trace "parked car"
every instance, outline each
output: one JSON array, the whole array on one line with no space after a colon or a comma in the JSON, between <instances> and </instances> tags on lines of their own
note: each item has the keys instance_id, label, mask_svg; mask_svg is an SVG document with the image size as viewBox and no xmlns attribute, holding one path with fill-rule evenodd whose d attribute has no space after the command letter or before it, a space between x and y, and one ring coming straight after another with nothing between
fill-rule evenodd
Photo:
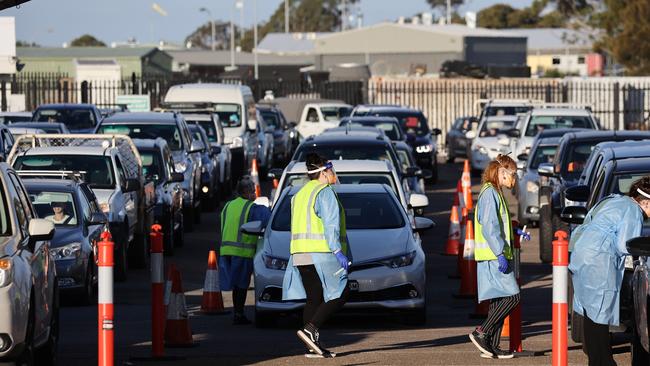
<instances>
[{"instance_id":1,"label":"parked car","mask_svg":"<svg viewBox=\"0 0 650 366\"><path fill-rule=\"evenodd\" d=\"M38 129L50 134L54 133L69 134L70 132L64 123L58 122L51 122L47 123L37 122L15 122L8 126L10 129L15 128L29 128Z\"/></svg>"},{"instance_id":2,"label":"parked car","mask_svg":"<svg viewBox=\"0 0 650 366\"><path fill-rule=\"evenodd\" d=\"M15 139L23 135L43 134L47 133L45 131L37 128L16 127L12 125L12 126L8 127L9 132L11 133L14 138Z\"/></svg>"},{"instance_id":3,"label":"parked car","mask_svg":"<svg viewBox=\"0 0 650 366\"><path fill-rule=\"evenodd\" d=\"M314 135L318 135L326 129L338 126L340 121L345 117L349 116L352 110L352 106L344 103L336 103L325 102L321 103L310 103L305 105L298 123L297 129L303 140L304 139Z\"/></svg>"},{"instance_id":4,"label":"parked car","mask_svg":"<svg viewBox=\"0 0 650 366\"><path fill-rule=\"evenodd\" d=\"M19 122L26 122L32 120L32 112L0 112L0 124L4 124L6 125Z\"/></svg>"},{"instance_id":5,"label":"parked car","mask_svg":"<svg viewBox=\"0 0 650 366\"><path fill-rule=\"evenodd\" d=\"M92 133L103 118L98 108L92 104L45 104L37 107L33 114L32 121L39 122L59 122L64 123L71 133Z\"/></svg>"},{"instance_id":6,"label":"parked car","mask_svg":"<svg viewBox=\"0 0 650 366\"><path fill-rule=\"evenodd\" d=\"M503 116L516 116L528 113L530 111L537 106L543 105L545 101L530 99L479 99L474 102L481 108L481 112L478 118L479 121L486 117Z\"/></svg>"},{"instance_id":7,"label":"parked car","mask_svg":"<svg viewBox=\"0 0 650 366\"><path fill-rule=\"evenodd\" d=\"M100 107L99 109L101 114L103 118L105 118L109 116L118 112L127 112L129 111L128 106L127 104L114 104L110 105L104 104L101 109Z\"/></svg>"},{"instance_id":8,"label":"parked car","mask_svg":"<svg viewBox=\"0 0 650 366\"><path fill-rule=\"evenodd\" d=\"M201 173L201 190L200 197L202 204L205 209L215 209L218 205L220 195L219 188L219 164L218 159L219 155L211 148L205 131L199 124L190 124L188 127L194 141L199 141L205 146L201 151L200 169Z\"/></svg>"},{"instance_id":9,"label":"parked car","mask_svg":"<svg viewBox=\"0 0 650 366\"><path fill-rule=\"evenodd\" d=\"M397 118L403 131L406 135L406 141L415 151L415 157L419 166L431 170L432 174L430 182L436 183L438 178L437 149L437 136L441 134L441 130L437 128L430 129L426 118L420 110L401 107L380 106L356 107L351 116L380 116L393 117Z\"/></svg>"},{"instance_id":10,"label":"parked car","mask_svg":"<svg viewBox=\"0 0 650 366\"><path fill-rule=\"evenodd\" d=\"M2 317L0 323L1 344L0 351L0 361L5 362L13 361L18 364L56 365L59 330L59 301L55 267L50 256L50 242L55 232L54 224L50 221L38 218L27 193L20 179L12 168L6 163L0 163L0 179L1 183L0 198L0 229L2 257L0 263L0 313Z\"/></svg>"},{"instance_id":11,"label":"parked car","mask_svg":"<svg viewBox=\"0 0 650 366\"><path fill-rule=\"evenodd\" d=\"M386 136L392 141L402 141L406 140L406 136L402 130L398 120L394 117L382 117L371 116L367 117L347 117L342 119L339 125L341 127L349 126L368 127L373 127L383 131Z\"/></svg>"},{"instance_id":12,"label":"parked car","mask_svg":"<svg viewBox=\"0 0 650 366\"><path fill-rule=\"evenodd\" d=\"M133 142L137 148L141 158L145 180L153 183L155 187L155 202L153 210L154 222L162 226L164 253L168 255L173 255L175 247L183 246L184 242L183 194L182 185L184 178L184 174L175 172L174 167L175 163L170 149L166 141L160 137L154 140L133 139Z\"/></svg>"},{"instance_id":13,"label":"parked car","mask_svg":"<svg viewBox=\"0 0 650 366\"><path fill-rule=\"evenodd\" d=\"M15 140L12 134L9 130L5 125L0 125L0 161L5 161L10 153L13 146L15 142Z\"/></svg>"},{"instance_id":14,"label":"parked car","mask_svg":"<svg viewBox=\"0 0 650 366\"><path fill-rule=\"evenodd\" d=\"M627 248L630 254L639 258L638 263L635 267L632 277L632 282L633 310L634 316L632 320L631 361L631 365L646 365L650 363L650 343L649 339L650 329L650 261L650 237L644 236L627 241Z\"/></svg>"},{"instance_id":15,"label":"parked car","mask_svg":"<svg viewBox=\"0 0 650 366\"><path fill-rule=\"evenodd\" d=\"M394 142L394 145L401 164L405 182L406 182L410 191L420 194L426 195L425 179L428 179L432 172L426 169L421 169L417 164L414 157L412 148L406 143L402 141Z\"/></svg>"},{"instance_id":16,"label":"parked car","mask_svg":"<svg viewBox=\"0 0 650 366\"><path fill-rule=\"evenodd\" d=\"M201 184L200 153L204 146L200 141L193 141L185 120L180 113L170 112L161 113L145 112L136 112L134 113L117 113L107 118L98 126L97 133L104 134L121 134L140 139L154 139L161 137L167 141L173 156L175 171L184 174L183 189L183 202L184 230L193 231L193 224L200 223L201 209L200 190Z\"/></svg>"},{"instance_id":17,"label":"parked car","mask_svg":"<svg viewBox=\"0 0 650 366\"><path fill-rule=\"evenodd\" d=\"M461 117L456 119L447 133L445 138L447 158L448 162L454 162L457 157L469 158L471 154L470 150L472 139L467 138L466 133L470 131L476 131L478 128L478 119L475 117L468 116L466 117Z\"/></svg>"},{"instance_id":18,"label":"parked car","mask_svg":"<svg viewBox=\"0 0 650 366\"><path fill-rule=\"evenodd\" d=\"M295 124L291 125L287 122L281 110L275 106L270 104L257 104L257 108L268 128L271 132L273 136L274 145L273 149L274 153L274 160L281 162L288 162L293 153L294 149L298 144L294 142L297 141L297 137L295 128ZM294 132L294 136L292 136L292 132Z\"/></svg>"},{"instance_id":19,"label":"parked car","mask_svg":"<svg viewBox=\"0 0 650 366\"><path fill-rule=\"evenodd\" d=\"M97 273L96 258L94 254L101 234L107 221L106 216L101 212L96 197L88 185L72 172L65 175L60 172L19 172L36 213L37 217L52 221L55 225L56 230L50 244L50 254L56 263L57 283L63 297L84 304L93 304L96 300ZM59 210L61 218L56 217Z\"/></svg>"},{"instance_id":20,"label":"parked car","mask_svg":"<svg viewBox=\"0 0 650 366\"><path fill-rule=\"evenodd\" d=\"M469 159L472 172L475 175L479 175L486 168L490 161L494 160L499 154L511 154L511 145L510 133L514 128L517 116L495 116L493 117L487 117L482 120L479 125L477 131L468 131L465 136L472 141L470 150L471 154Z\"/></svg>"},{"instance_id":21,"label":"parked car","mask_svg":"<svg viewBox=\"0 0 650 366\"><path fill-rule=\"evenodd\" d=\"M266 177L269 170L272 169L275 163L274 142L274 127L269 127L259 111L256 109L256 127L259 145L257 150L256 157L258 162L262 177Z\"/></svg>"},{"instance_id":22,"label":"parked car","mask_svg":"<svg viewBox=\"0 0 650 366\"><path fill-rule=\"evenodd\" d=\"M350 296L344 307L351 308L374 308L403 311L417 323L422 324L426 319L426 290L425 257L419 237L416 233L433 227L433 221L417 216L412 227L406 212L389 186L377 184L358 185L354 184L341 184L334 187L345 210L347 233L351 255L354 259L349 275ZM255 221L242 225L242 232L263 237L263 246L254 259L255 300L256 326L270 326L279 312L295 311L303 307L304 302L282 301L282 281L289 257L290 231L290 214L291 198L301 187L291 187L283 191L266 228L261 227L260 222Z\"/></svg>"}]
</instances>

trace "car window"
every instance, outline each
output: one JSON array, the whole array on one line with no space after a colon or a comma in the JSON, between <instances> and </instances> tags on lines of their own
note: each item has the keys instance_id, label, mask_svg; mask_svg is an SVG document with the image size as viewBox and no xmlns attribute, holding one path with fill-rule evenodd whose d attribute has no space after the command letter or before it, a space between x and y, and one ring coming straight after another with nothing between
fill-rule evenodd
<instances>
[{"instance_id":1,"label":"car window","mask_svg":"<svg viewBox=\"0 0 650 366\"><path fill-rule=\"evenodd\" d=\"M321 106L321 112L325 121L338 121L345 117L349 116L353 110L349 107L345 106L342 107L340 106Z\"/></svg>"},{"instance_id":2,"label":"car window","mask_svg":"<svg viewBox=\"0 0 650 366\"><path fill-rule=\"evenodd\" d=\"M2 137L3 149L6 153L10 152L14 143L14 139L12 133L11 135L10 131L2 129Z\"/></svg>"},{"instance_id":3,"label":"car window","mask_svg":"<svg viewBox=\"0 0 650 366\"><path fill-rule=\"evenodd\" d=\"M650 174L650 172L634 172L636 173L624 174L615 174L609 185L606 195L613 194L617 194L626 195L629 193L631 185L636 181Z\"/></svg>"},{"instance_id":4,"label":"car window","mask_svg":"<svg viewBox=\"0 0 650 366\"><path fill-rule=\"evenodd\" d=\"M188 125L196 124L202 127L205 131L209 142L217 142L219 141L216 127L214 121L210 120L199 120L197 121L187 120Z\"/></svg>"},{"instance_id":5,"label":"car window","mask_svg":"<svg viewBox=\"0 0 650 366\"><path fill-rule=\"evenodd\" d=\"M260 112L265 121L269 126L273 126L278 129L283 128L282 121L281 121L279 116L276 112L269 110L264 110Z\"/></svg>"},{"instance_id":6,"label":"car window","mask_svg":"<svg viewBox=\"0 0 650 366\"><path fill-rule=\"evenodd\" d=\"M531 169L537 169L541 163L553 163L554 159L557 149L557 145L552 146L538 146L533 154L530 166Z\"/></svg>"},{"instance_id":7,"label":"car window","mask_svg":"<svg viewBox=\"0 0 650 366\"><path fill-rule=\"evenodd\" d=\"M402 140L402 133L401 129L398 124L387 122L366 123L356 122L349 122L345 125L356 126L367 126L376 128L384 132L384 133L389 139L393 141L397 141Z\"/></svg>"},{"instance_id":8,"label":"car window","mask_svg":"<svg viewBox=\"0 0 650 366\"><path fill-rule=\"evenodd\" d=\"M119 180L121 184L125 184L126 182L127 176L125 172L120 159L119 156L115 156L115 164L119 178Z\"/></svg>"},{"instance_id":9,"label":"car window","mask_svg":"<svg viewBox=\"0 0 650 366\"><path fill-rule=\"evenodd\" d=\"M92 208L90 207L90 203L89 203L86 198L84 194L78 196L79 206L80 216L84 218L86 222L89 222L91 218Z\"/></svg>"},{"instance_id":10,"label":"car window","mask_svg":"<svg viewBox=\"0 0 650 366\"><path fill-rule=\"evenodd\" d=\"M597 176L596 181L596 182L593 186L589 199L587 203L587 209L590 209L597 202L598 202L600 196L599 192L600 192L604 183L605 177L605 169L601 169Z\"/></svg>"},{"instance_id":11,"label":"car window","mask_svg":"<svg viewBox=\"0 0 650 366\"><path fill-rule=\"evenodd\" d=\"M593 165L592 166L589 177L585 178L587 179L585 183L589 183L593 182L594 176L598 169L601 165L603 161L603 157L602 155L598 155L597 159Z\"/></svg>"},{"instance_id":12,"label":"car window","mask_svg":"<svg viewBox=\"0 0 650 366\"><path fill-rule=\"evenodd\" d=\"M9 174L10 179L13 187L16 194L16 199L14 199L14 203L20 227L23 234L23 237L27 235L28 231L28 224L30 219L34 217L30 207L28 197L19 179L13 174Z\"/></svg>"},{"instance_id":13,"label":"car window","mask_svg":"<svg viewBox=\"0 0 650 366\"><path fill-rule=\"evenodd\" d=\"M404 150L397 150L397 154L399 158L402 169L402 171L406 171L406 169L410 167L410 163L409 156L408 152Z\"/></svg>"},{"instance_id":14,"label":"car window","mask_svg":"<svg viewBox=\"0 0 650 366\"><path fill-rule=\"evenodd\" d=\"M485 108L485 112L484 116L488 117L495 116L501 116L505 115L512 116L523 113L526 113L534 108L531 106L488 106Z\"/></svg>"},{"instance_id":15,"label":"car window","mask_svg":"<svg viewBox=\"0 0 650 366\"><path fill-rule=\"evenodd\" d=\"M176 151L183 149L183 143L180 130L175 124L139 124L135 123L131 124L109 124L103 123L98 130L98 133L103 134L125 134L132 138L147 139L154 139L160 137L166 140L171 150Z\"/></svg>"},{"instance_id":16,"label":"car window","mask_svg":"<svg viewBox=\"0 0 650 366\"><path fill-rule=\"evenodd\" d=\"M162 166L162 160L158 153L154 151L141 151L140 153L142 164L144 178L148 181L153 181L156 185L165 178L165 173Z\"/></svg>"},{"instance_id":17,"label":"car window","mask_svg":"<svg viewBox=\"0 0 650 366\"><path fill-rule=\"evenodd\" d=\"M499 135L497 134L502 134L509 130L511 130L514 126L515 121L511 120L486 120L483 124L479 133L479 137L493 137Z\"/></svg>"},{"instance_id":18,"label":"car window","mask_svg":"<svg viewBox=\"0 0 650 366\"><path fill-rule=\"evenodd\" d=\"M67 226L76 226L78 223L78 217L72 193L66 192L59 192L43 190L36 190L32 189L29 193L30 199L38 217L48 220L56 225Z\"/></svg>"},{"instance_id":19,"label":"car window","mask_svg":"<svg viewBox=\"0 0 650 366\"><path fill-rule=\"evenodd\" d=\"M562 163L562 167L561 174L563 178L571 180L579 178L592 151L595 146L598 142L594 141L589 141L591 142L578 143L570 145L568 149L566 157Z\"/></svg>"},{"instance_id":20,"label":"car window","mask_svg":"<svg viewBox=\"0 0 650 366\"><path fill-rule=\"evenodd\" d=\"M0 182L0 236L8 236L12 234L11 226L9 219L9 203L5 195L5 190L1 181Z\"/></svg>"},{"instance_id":21,"label":"car window","mask_svg":"<svg viewBox=\"0 0 650 366\"><path fill-rule=\"evenodd\" d=\"M380 145L370 145L372 146L358 144L350 145L342 145L331 145L303 146L298 150L296 158L297 161L304 162L309 153L316 153L329 160L375 160L388 161L395 165L393 158L388 148Z\"/></svg>"},{"instance_id":22,"label":"car window","mask_svg":"<svg viewBox=\"0 0 650 366\"><path fill-rule=\"evenodd\" d=\"M307 122L318 122L319 120L319 118L318 113L316 109L312 107L313 108L309 108L307 115Z\"/></svg>"},{"instance_id":23,"label":"car window","mask_svg":"<svg viewBox=\"0 0 650 366\"><path fill-rule=\"evenodd\" d=\"M416 112L383 111L376 112L370 112L371 115L377 116L396 117L403 132L407 134L419 136L424 136L430 133L427 120L422 113Z\"/></svg>"},{"instance_id":24,"label":"car window","mask_svg":"<svg viewBox=\"0 0 650 366\"><path fill-rule=\"evenodd\" d=\"M345 210L346 230L368 230L393 229L400 228L405 226L405 221L401 210L395 201L388 196L388 193L342 193L338 195L339 199ZM272 229L276 231L290 231L291 221L290 209L291 203L291 196L286 195L279 205L273 219Z\"/></svg>"},{"instance_id":25,"label":"car window","mask_svg":"<svg viewBox=\"0 0 650 366\"><path fill-rule=\"evenodd\" d=\"M54 109L40 108L35 112L33 120L43 122L59 122L63 123L71 130L87 129L94 128L97 122L91 109L85 108L78 108Z\"/></svg>"},{"instance_id":26,"label":"car window","mask_svg":"<svg viewBox=\"0 0 650 366\"><path fill-rule=\"evenodd\" d=\"M96 198L93 192L89 189L87 185L83 184L81 186L80 184L80 189L88 203L90 207L91 211L91 213L97 212L101 211L100 210L97 204Z\"/></svg>"},{"instance_id":27,"label":"car window","mask_svg":"<svg viewBox=\"0 0 650 366\"><path fill-rule=\"evenodd\" d=\"M63 170L68 171L76 171L81 172L86 182L94 189L113 189L115 186L115 177L110 157L106 156L74 155L38 155L24 156L16 157L13 167L17 170L43 170L50 171L54 170L59 171Z\"/></svg>"},{"instance_id":28,"label":"car window","mask_svg":"<svg viewBox=\"0 0 650 366\"><path fill-rule=\"evenodd\" d=\"M237 127L241 126L242 121L242 117L241 106L238 104L223 104L219 103L214 105L214 112L218 115L220 120L225 128L233 127Z\"/></svg>"},{"instance_id":29,"label":"car window","mask_svg":"<svg viewBox=\"0 0 650 366\"><path fill-rule=\"evenodd\" d=\"M337 177L341 184L385 184L390 187L395 194L398 195L397 189L392 174L379 172L375 173L371 172L338 172ZM292 174L286 176L283 186L280 190L282 190L288 186L301 186L309 182L309 178L304 174Z\"/></svg>"},{"instance_id":30,"label":"car window","mask_svg":"<svg viewBox=\"0 0 650 366\"><path fill-rule=\"evenodd\" d=\"M531 137L536 136L540 131L563 128L578 128L595 129L591 120L588 116L532 116L526 129L525 136Z\"/></svg>"}]
</instances>

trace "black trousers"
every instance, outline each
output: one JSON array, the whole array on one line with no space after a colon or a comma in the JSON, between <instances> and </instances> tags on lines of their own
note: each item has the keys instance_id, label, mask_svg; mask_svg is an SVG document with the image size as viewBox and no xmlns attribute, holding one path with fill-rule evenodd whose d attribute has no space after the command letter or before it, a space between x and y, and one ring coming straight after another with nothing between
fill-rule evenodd
<instances>
[{"instance_id":1,"label":"black trousers","mask_svg":"<svg viewBox=\"0 0 650 366\"><path fill-rule=\"evenodd\" d=\"M327 319L344 305L347 300L349 293L349 289L347 286L339 298L324 302L323 293L323 289L320 278L314 265L304 265L298 267L306 293L306 303L304 308L303 317L304 324L310 323L319 329Z\"/></svg>"},{"instance_id":2,"label":"black trousers","mask_svg":"<svg viewBox=\"0 0 650 366\"><path fill-rule=\"evenodd\" d=\"M235 316L240 316L244 314L244 308L246 300L248 289L244 289L233 287L232 294L234 313Z\"/></svg>"},{"instance_id":3,"label":"black trousers","mask_svg":"<svg viewBox=\"0 0 650 366\"><path fill-rule=\"evenodd\" d=\"M583 338L584 348L587 354L589 361L589 366L616 366L612 353L612 348L610 343L609 326L596 323L591 320L585 311L584 315L583 326Z\"/></svg>"},{"instance_id":4,"label":"black trousers","mask_svg":"<svg viewBox=\"0 0 650 366\"><path fill-rule=\"evenodd\" d=\"M492 340L492 345L495 349L499 347L502 327L505 319L510 313L520 302L520 293L512 296L491 299L487 317L481 327L482 331L486 333Z\"/></svg>"}]
</instances>

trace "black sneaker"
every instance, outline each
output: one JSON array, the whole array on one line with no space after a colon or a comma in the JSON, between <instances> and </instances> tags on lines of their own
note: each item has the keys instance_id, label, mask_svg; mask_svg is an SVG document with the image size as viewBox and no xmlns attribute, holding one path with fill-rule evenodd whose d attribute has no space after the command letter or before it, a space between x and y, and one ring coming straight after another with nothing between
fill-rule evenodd
<instances>
[{"instance_id":1,"label":"black sneaker","mask_svg":"<svg viewBox=\"0 0 650 366\"><path fill-rule=\"evenodd\" d=\"M510 359L514 357L514 353L509 351L510 350L503 350L499 348L495 348L494 351L494 355L492 356L487 355L482 353L480 357L487 358Z\"/></svg>"},{"instance_id":2,"label":"black sneaker","mask_svg":"<svg viewBox=\"0 0 650 366\"><path fill-rule=\"evenodd\" d=\"M313 349L309 349L307 353L305 355L306 358L332 358L336 357L336 353L329 350L325 348L322 342L318 341L317 344L322 351L324 353L321 355L316 353Z\"/></svg>"},{"instance_id":3,"label":"black sneaker","mask_svg":"<svg viewBox=\"0 0 650 366\"><path fill-rule=\"evenodd\" d=\"M319 347L319 334L317 329L309 324L304 327L304 328L297 331L297 334L301 341L306 345L309 350L318 355L323 356L324 354L323 350Z\"/></svg>"},{"instance_id":4,"label":"black sneaker","mask_svg":"<svg viewBox=\"0 0 650 366\"><path fill-rule=\"evenodd\" d=\"M495 354L491 345L491 341L488 336L484 333L474 330L470 335L469 333L469 338L474 345L478 348L481 353L486 355L492 358Z\"/></svg>"},{"instance_id":5,"label":"black sneaker","mask_svg":"<svg viewBox=\"0 0 650 366\"><path fill-rule=\"evenodd\" d=\"M247 319L245 315L235 315L233 319L233 325L248 325L253 323L248 319Z\"/></svg>"}]
</instances>

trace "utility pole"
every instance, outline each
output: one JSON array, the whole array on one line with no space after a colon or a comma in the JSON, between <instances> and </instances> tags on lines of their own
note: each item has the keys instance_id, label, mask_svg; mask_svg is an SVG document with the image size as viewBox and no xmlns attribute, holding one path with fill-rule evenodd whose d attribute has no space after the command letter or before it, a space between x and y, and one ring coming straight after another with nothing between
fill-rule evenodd
<instances>
[{"instance_id":1,"label":"utility pole","mask_svg":"<svg viewBox=\"0 0 650 366\"><path fill-rule=\"evenodd\" d=\"M289 0L286 0L284 1L285 5L285 33L289 33L290 29L289 24L290 11L289 10Z\"/></svg>"},{"instance_id":2,"label":"utility pole","mask_svg":"<svg viewBox=\"0 0 650 366\"><path fill-rule=\"evenodd\" d=\"M215 24L214 19L211 12L208 8L204 7L201 7L198 11L207 13L210 19L211 23L211 50L215 52L216 46L216 38Z\"/></svg>"},{"instance_id":3,"label":"utility pole","mask_svg":"<svg viewBox=\"0 0 650 366\"><path fill-rule=\"evenodd\" d=\"M254 60L254 76L255 80L259 80L259 74L258 55L257 51L258 41L258 32L257 9L257 0L254 0L253 7L254 34L254 46L253 50Z\"/></svg>"},{"instance_id":4,"label":"utility pole","mask_svg":"<svg viewBox=\"0 0 650 366\"><path fill-rule=\"evenodd\" d=\"M447 24L451 24L452 11L451 4L451 0L447 0L446 3L446 18Z\"/></svg>"},{"instance_id":5,"label":"utility pole","mask_svg":"<svg viewBox=\"0 0 650 366\"><path fill-rule=\"evenodd\" d=\"M230 55L231 61L230 66L231 70L235 68L235 40L234 19L234 9L235 8L231 7L230 26Z\"/></svg>"}]
</instances>

